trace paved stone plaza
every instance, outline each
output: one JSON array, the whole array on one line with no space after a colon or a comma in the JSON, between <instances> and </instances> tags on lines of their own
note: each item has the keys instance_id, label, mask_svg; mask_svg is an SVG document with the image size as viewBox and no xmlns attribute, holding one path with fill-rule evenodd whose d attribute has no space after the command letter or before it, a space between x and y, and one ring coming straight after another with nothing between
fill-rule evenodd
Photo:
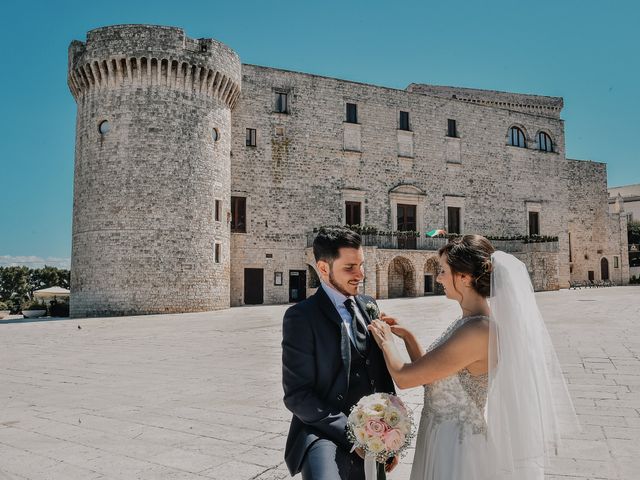
<instances>
[{"instance_id":1,"label":"paved stone plaza","mask_svg":"<svg viewBox=\"0 0 640 480\"><path fill-rule=\"evenodd\" d=\"M112 479L288 479L282 456L290 416L283 406L280 382L280 324L286 306L259 306L195 314L40 321L0 320L0 479L52 479L75 480ZM538 299L560 357L584 430L581 435L568 439L550 469L547 479L639 479L640 475L640 287L617 287L540 293ZM457 306L443 297L381 300L382 309L406 321L428 343L457 316ZM420 414L422 390L415 389L400 394ZM413 452L409 453L390 479L407 479Z\"/></svg>"}]
</instances>

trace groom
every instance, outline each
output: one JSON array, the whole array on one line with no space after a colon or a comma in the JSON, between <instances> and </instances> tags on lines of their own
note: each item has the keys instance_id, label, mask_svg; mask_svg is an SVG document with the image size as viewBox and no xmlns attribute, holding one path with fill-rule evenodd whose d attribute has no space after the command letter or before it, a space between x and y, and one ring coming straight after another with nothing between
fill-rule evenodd
<instances>
[{"instance_id":1,"label":"groom","mask_svg":"<svg viewBox=\"0 0 640 480\"><path fill-rule=\"evenodd\" d=\"M359 283L364 279L364 259L360 235L347 228L321 228L313 244L315 260L322 282L315 295L289 308L284 316L282 348L284 403L293 414L285 450L285 460L292 476L301 471L303 480L364 480L363 452L359 449L350 454L352 446L346 435L347 417L351 408L363 397L376 392L395 393L393 382L386 368L382 353L366 328L372 320L370 315L378 311L374 298L358 294ZM395 467L398 459L393 459L387 467L387 472ZM380 465L378 478L384 478L384 468Z\"/></svg>"}]
</instances>

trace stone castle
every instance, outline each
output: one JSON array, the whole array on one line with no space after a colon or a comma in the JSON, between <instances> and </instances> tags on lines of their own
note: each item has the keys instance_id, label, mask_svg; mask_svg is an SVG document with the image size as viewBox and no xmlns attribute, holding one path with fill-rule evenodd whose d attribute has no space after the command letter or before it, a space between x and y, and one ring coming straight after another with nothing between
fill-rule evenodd
<instances>
[{"instance_id":1,"label":"stone castle","mask_svg":"<svg viewBox=\"0 0 640 480\"><path fill-rule=\"evenodd\" d=\"M552 290L569 286L571 280L629 282L625 214L609 213L605 164L566 159L561 98L416 84L402 90L246 64L230 48L212 39L190 39L180 28L122 24L89 31L86 42L72 41L69 50L68 85L78 105L76 133L71 294L71 316L114 315L211 310L246 304L298 302L318 287L311 247L315 229L323 225L354 224L371 226L365 240L366 276L362 291L378 298L425 295L436 292L437 250L447 239L425 237L425 231L441 228L451 233L477 233L506 239L495 241L496 247L514 253L526 263L536 290ZM530 243L515 239L535 235L549 236L546 242Z\"/></svg>"}]
</instances>

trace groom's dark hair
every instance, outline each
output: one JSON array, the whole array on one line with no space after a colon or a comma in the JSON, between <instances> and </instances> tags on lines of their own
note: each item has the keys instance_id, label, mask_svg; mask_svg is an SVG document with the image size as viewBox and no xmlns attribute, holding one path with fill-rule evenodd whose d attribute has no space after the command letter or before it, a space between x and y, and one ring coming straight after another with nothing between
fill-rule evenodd
<instances>
[{"instance_id":1,"label":"groom's dark hair","mask_svg":"<svg viewBox=\"0 0 640 480\"><path fill-rule=\"evenodd\" d=\"M353 248L358 249L362 246L361 236L357 233L345 227L324 227L319 230L313 244L313 251L316 262L322 260L330 264L339 257L339 248Z\"/></svg>"}]
</instances>

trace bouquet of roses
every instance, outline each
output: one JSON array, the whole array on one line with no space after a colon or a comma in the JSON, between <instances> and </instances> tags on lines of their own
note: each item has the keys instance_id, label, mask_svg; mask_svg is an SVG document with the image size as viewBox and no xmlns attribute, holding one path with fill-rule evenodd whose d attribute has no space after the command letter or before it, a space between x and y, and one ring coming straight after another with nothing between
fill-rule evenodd
<instances>
[{"instance_id":1,"label":"bouquet of roses","mask_svg":"<svg viewBox=\"0 0 640 480\"><path fill-rule=\"evenodd\" d=\"M352 409L348 418L347 427L347 435L356 448L361 448L365 453L365 465L369 459L382 463L391 457L401 455L410 444L414 430L412 414L397 396L385 393L376 393L362 398Z\"/></svg>"}]
</instances>

